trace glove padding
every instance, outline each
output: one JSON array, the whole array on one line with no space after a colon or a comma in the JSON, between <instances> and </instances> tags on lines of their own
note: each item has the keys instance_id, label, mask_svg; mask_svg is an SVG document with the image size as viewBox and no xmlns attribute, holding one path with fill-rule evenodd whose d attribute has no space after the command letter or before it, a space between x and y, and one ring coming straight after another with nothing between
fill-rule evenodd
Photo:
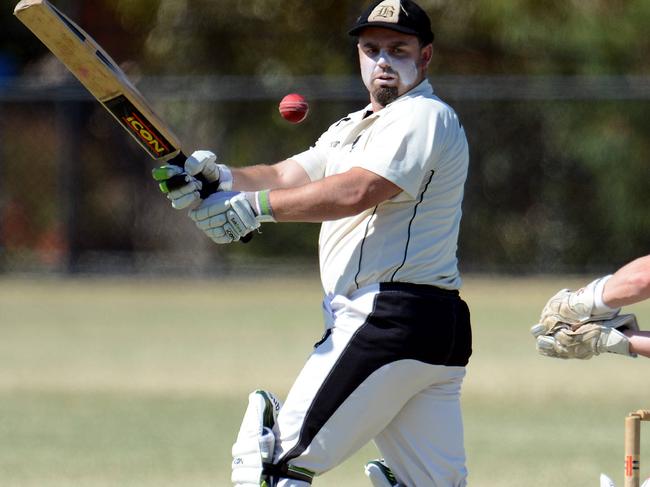
<instances>
[{"instance_id":1,"label":"glove padding","mask_svg":"<svg viewBox=\"0 0 650 487\"><path fill-rule=\"evenodd\" d=\"M166 165L156 168L152 172L153 178L159 182L159 188L171 202L173 208L178 209L187 208L201 200L201 191L203 187L203 183L197 179L198 174L202 176L205 181L212 183L217 187L217 191L230 191L232 187L232 173L226 165L216 163L217 157L213 152L203 150L194 152L185 162L183 168L172 165ZM184 180L184 184L178 185L178 178Z\"/></svg>"},{"instance_id":2,"label":"glove padding","mask_svg":"<svg viewBox=\"0 0 650 487\"><path fill-rule=\"evenodd\" d=\"M574 291L563 289L550 298L544 307L538 324L539 330L536 334L549 334L559 324L568 324L573 326L590 322L611 320L620 312L620 308L612 309L605 306L597 307L595 294L602 291L602 286L608 277L595 280L580 290Z\"/></svg>"},{"instance_id":3,"label":"glove padding","mask_svg":"<svg viewBox=\"0 0 650 487\"><path fill-rule=\"evenodd\" d=\"M549 334L539 333L543 330L537 325L530 330L536 338L537 351L542 355L556 358L569 359L589 359L595 355L607 352L630 356L637 356L629 352L629 339L622 333L627 330L638 331L639 328L634 314L624 314L608 320L572 325L565 323L556 324Z\"/></svg>"},{"instance_id":4,"label":"glove padding","mask_svg":"<svg viewBox=\"0 0 650 487\"><path fill-rule=\"evenodd\" d=\"M199 207L189 212L189 216L204 233L217 244L226 244L238 241L253 231L259 228L262 222L274 222L272 211L268 202L268 190L259 192L218 192L203 201Z\"/></svg>"}]
</instances>

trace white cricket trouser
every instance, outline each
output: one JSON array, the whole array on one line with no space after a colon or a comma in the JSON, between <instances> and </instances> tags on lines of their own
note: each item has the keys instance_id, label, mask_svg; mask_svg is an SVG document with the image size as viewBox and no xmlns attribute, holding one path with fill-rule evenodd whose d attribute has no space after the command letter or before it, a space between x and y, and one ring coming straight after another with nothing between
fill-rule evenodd
<instances>
[{"instance_id":1,"label":"white cricket trouser","mask_svg":"<svg viewBox=\"0 0 650 487\"><path fill-rule=\"evenodd\" d=\"M360 290L349 298L338 296L325 300L326 334L316 346L291 389L278 417L275 432L277 437L275 463L289 470L306 470L319 475L338 465L370 440L374 440L386 462L401 483L409 487L461 487L467 485L460 399L460 389L471 350L471 335L469 310L456 291L445 291L433 287L400 283L383 283ZM308 482L292 479L282 479L280 487L305 487Z\"/></svg>"}]
</instances>

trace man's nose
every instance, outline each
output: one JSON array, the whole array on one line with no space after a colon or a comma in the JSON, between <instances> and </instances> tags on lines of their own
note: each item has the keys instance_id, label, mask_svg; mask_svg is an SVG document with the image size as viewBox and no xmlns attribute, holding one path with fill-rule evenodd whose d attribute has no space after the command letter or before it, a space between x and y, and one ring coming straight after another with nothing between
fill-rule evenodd
<instances>
[{"instance_id":1,"label":"man's nose","mask_svg":"<svg viewBox=\"0 0 650 487\"><path fill-rule=\"evenodd\" d=\"M391 66L391 64L388 57L384 51L381 51L378 58L377 63L378 66L382 68L386 68Z\"/></svg>"}]
</instances>

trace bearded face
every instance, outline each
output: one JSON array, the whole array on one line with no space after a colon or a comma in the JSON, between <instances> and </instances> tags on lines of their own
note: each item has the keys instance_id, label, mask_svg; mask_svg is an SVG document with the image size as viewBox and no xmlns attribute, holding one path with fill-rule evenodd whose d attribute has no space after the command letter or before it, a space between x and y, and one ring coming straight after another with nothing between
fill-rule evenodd
<instances>
[{"instance_id":1,"label":"bearded face","mask_svg":"<svg viewBox=\"0 0 650 487\"><path fill-rule=\"evenodd\" d=\"M359 38L359 55L361 72L363 81L371 96L371 100L383 108L389 104L421 82L425 76L426 69L429 63L431 50L429 46L423 48L418 39L414 36L379 28L369 28L364 30Z\"/></svg>"}]
</instances>

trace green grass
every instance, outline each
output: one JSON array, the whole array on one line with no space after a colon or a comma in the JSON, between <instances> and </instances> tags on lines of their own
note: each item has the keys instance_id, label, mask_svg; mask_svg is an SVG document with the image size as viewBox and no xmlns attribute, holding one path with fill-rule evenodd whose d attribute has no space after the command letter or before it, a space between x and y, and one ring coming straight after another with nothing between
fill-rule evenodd
<instances>
[{"instance_id":1,"label":"green grass","mask_svg":"<svg viewBox=\"0 0 650 487\"><path fill-rule=\"evenodd\" d=\"M0 279L0 483L3 487L124 486L229 486L230 450L250 391L261 386L284 396L312 346L322 333L318 279L267 279L232 281L34 280ZM468 277L463 293L473 312L474 352L464 389L465 431L471 485L479 487L555 486L597 486L599 472L606 472L622 486L623 418L631 410L650 407L646 360L604 355L586 362L550 360L536 355L528 328L534 323L545 300L559 287L580 284L585 279L482 279ZM368 487L361 465L377 453L370 444L343 465L314 482L322 487ZM644 324L650 317L650 305L630 307ZM650 454L642 464L642 474L650 475ZM650 430L643 439L642 450L648 453Z\"/></svg>"}]
</instances>

